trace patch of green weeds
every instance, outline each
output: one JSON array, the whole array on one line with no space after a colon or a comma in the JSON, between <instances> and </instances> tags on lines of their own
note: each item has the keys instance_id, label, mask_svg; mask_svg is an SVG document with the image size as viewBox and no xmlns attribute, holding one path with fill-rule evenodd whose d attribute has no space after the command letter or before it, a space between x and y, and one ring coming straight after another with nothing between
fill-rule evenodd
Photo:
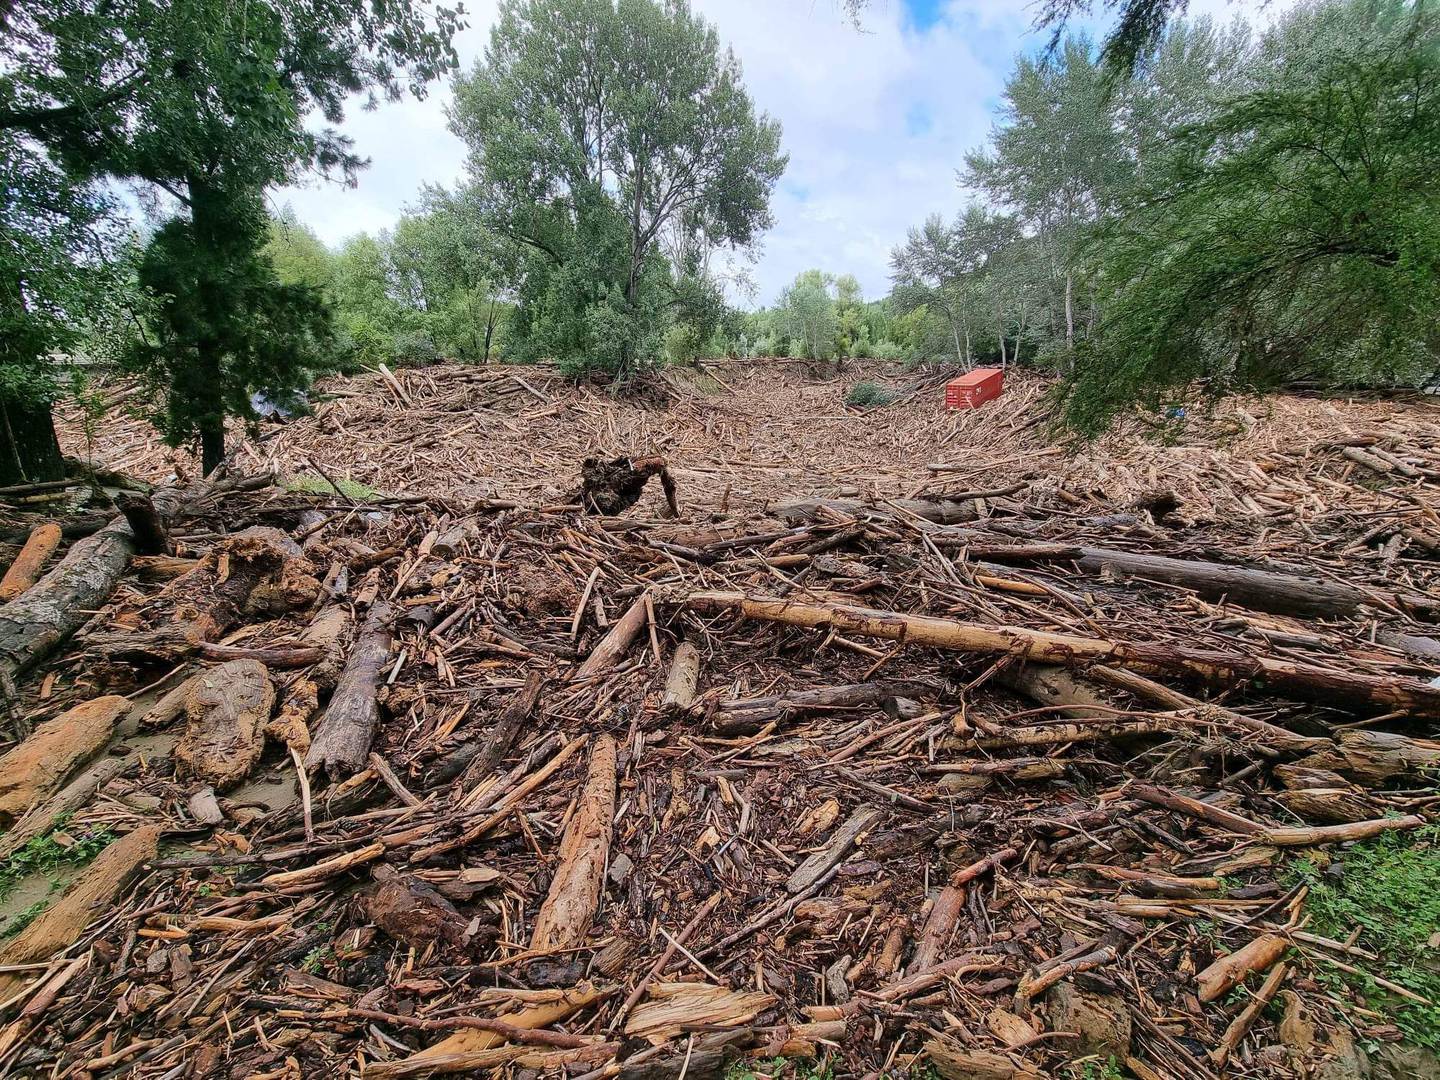
<instances>
[{"instance_id":1,"label":"patch of green weeds","mask_svg":"<svg viewBox=\"0 0 1440 1080\"><path fill-rule=\"evenodd\" d=\"M1383 1008L1410 1041L1432 1049L1440 1049L1440 1006L1411 1001L1377 983L1376 975L1433 1002L1440 1002L1440 850L1440 827L1431 826L1409 832L1389 831L1337 853L1341 872L1331 875L1304 858L1291 863L1292 878L1310 886L1306 906L1311 932L1344 941L1358 928L1361 932L1356 944L1381 956L1379 962L1346 957L1361 973L1344 972L1327 964L1325 950L1312 951L1318 977L1335 987L1346 986L1365 997L1371 1008Z\"/></svg>"},{"instance_id":2,"label":"patch of green weeds","mask_svg":"<svg viewBox=\"0 0 1440 1080\"><path fill-rule=\"evenodd\" d=\"M1072 1064L1068 1067L1073 1080L1126 1080L1126 1074L1113 1054L1105 1061L1092 1057Z\"/></svg>"},{"instance_id":3,"label":"patch of green weeds","mask_svg":"<svg viewBox=\"0 0 1440 1080\"><path fill-rule=\"evenodd\" d=\"M309 974L317 974L334 956L333 944L325 943L310 950L301 962L300 969Z\"/></svg>"},{"instance_id":4,"label":"patch of green weeds","mask_svg":"<svg viewBox=\"0 0 1440 1080\"><path fill-rule=\"evenodd\" d=\"M850 388L845 401L845 405L863 408L876 408L893 403L902 395L898 392L872 380L863 380Z\"/></svg>"},{"instance_id":5,"label":"patch of green weeds","mask_svg":"<svg viewBox=\"0 0 1440 1080\"><path fill-rule=\"evenodd\" d=\"M752 1061L740 1060L730 1065L725 1074L725 1080L832 1080L834 1068L827 1062L819 1062L809 1059L788 1059L781 1056L772 1059Z\"/></svg>"},{"instance_id":6,"label":"patch of green weeds","mask_svg":"<svg viewBox=\"0 0 1440 1080\"><path fill-rule=\"evenodd\" d=\"M46 909L49 903L48 899L41 899L11 916L0 931L0 940L11 938L18 934Z\"/></svg>"},{"instance_id":7,"label":"patch of green weeds","mask_svg":"<svg viewBox=\"0 0 1440 1080\"><path fill-rule=\"evenodd\" d=\"M282 485L285 490L301 493L321 495L340 494L356 502L369 502L379 497L379 491L356 481L342 478L333 484L321 476L303 473L286 480Z\"/></svg>"},{"instance_id":8,"label":"patch of green weeds","mask_svg":"<svg viewBox=\"0 0 1440 1080\"><path fill-rule=\"evenodd\" d=\"M0 901L7 899L23 879L33 874L51 874L63 866L81 866L88 862L115 839L115 834L107 829L97 829L73 836L66 834L63 829L68 818L60 818L51 833L30 840L0 865ZM56 836L64 836L68 842L62 843Z\"/></svg>"}]
</instances>

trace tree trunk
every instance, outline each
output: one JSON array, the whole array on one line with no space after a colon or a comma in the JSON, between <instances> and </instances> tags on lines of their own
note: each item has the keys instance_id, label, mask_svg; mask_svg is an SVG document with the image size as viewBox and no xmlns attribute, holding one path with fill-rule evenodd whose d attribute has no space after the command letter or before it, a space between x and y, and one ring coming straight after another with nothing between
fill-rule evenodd
<instances>
[{"instance_id":1,"label":"tree trunk","mask_svg":"<svg viewBox=\"0 0 1440 1080\"><path fill-rule=\"evenodd\" d=\"M1067 270L1065 281L1065 307L1066 329L1066 341L1067 351L1073 353L1074 341L1073 281L1073 273Z\"/></svg>"},{"instance_id":2,"label":"tree trunk","mask_svg":"<svg viewBox=\"0 0 1440 1080\"><path fill-rule=\"evenodd\" d=\"M484 338L483 353L483 362L489 364L491 357L493 332L497 322L497 306L493 298L491 298L487 315Z\"/></svg>"},{"instance_id":3,"label":"tree trunk","mask_svg":"<svg viewBox=\"0 0 1440 1080\"><path fill-rule=\"evenodd\" d=\"M209 476L223 463L225 456L225 439L223 415L216 417L206 417L201 423L202 469L202 475Z\"/></svg>"},{"instance_id":4,"label":"tree trunk","mask_svg":"<svg viewBox=\"0 0 1440 1080\"><path fill-rule=\"evenodd\" d=\"M55 431L52 414L48 404L23 401L6 396L0 398L0 486L64 479L65 467Z\"/></svg>"}]
</instances>

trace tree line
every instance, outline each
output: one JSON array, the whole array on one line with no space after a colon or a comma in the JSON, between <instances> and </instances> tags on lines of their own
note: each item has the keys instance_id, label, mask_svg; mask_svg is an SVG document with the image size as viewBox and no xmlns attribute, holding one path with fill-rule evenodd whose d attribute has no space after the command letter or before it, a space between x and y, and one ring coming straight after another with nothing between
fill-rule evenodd
<instances>
[{"instance_id":1,"label":"tree line","mask_svg":"<svg viewBox=\"0 0 1440 1080\"><path fill-rule=\"evenodd\" d=\"M1125 75L1106 62L1084 37L1062 40L1051 53L1016 61L989 144L968 154L958 177L976 200L952 222L933 217L914 229L891 257L897 310L924 308L945 330L957 362L1036 362L1059 370L1070 423L1095 432L1136 401L1162 403L1198 382L1211 394L1307 379L1330 385L1417 385L1440 372L1440 169L1440 13L1421 3L1398 0L1319 0L1286 12L1269 31L1256 36L1243 25L1165 20Z\"/></svg>"}]
</instances>

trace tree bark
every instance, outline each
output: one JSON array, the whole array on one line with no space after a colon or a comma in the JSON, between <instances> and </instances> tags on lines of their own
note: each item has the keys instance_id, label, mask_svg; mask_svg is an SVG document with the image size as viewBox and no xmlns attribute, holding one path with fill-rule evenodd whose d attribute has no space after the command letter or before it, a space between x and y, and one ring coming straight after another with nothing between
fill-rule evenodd
<instances>
[{"instance_id":1,"label":"tree bark","mask_svg":"<svg viewBox=\"0 0 1440 1080\"><path fill-rule=\"evenodd\" d=\"M1386 678L1243 654L1204 651L1149 642L1114 641L1007 626L987 627L928 616L912 615L833 604L810 604L725 592L699 592L681 598L681 605L702 612L733 611L753 618L804 627L825 628L954 651L1013 655L1035 661L1073 666L1091 663L1109 664L1149 674L1179 675L1227 687L1257 679L1277 692L1322 703L1404 710L1419 718L1440 719L1440 688L1409 677Z\"/></svg>"},{"instance_id":2,"label":"tree bark","mask_svg":"<svg viewBox=\"0 0 1440 1080\"><path fill-rule=\"evenodd\" d=\"M9 603L33 586L45 564L60 542L62 535L61 525L52 522L45 522L34 529L0 582L0 603Z\"/></svg>"},{"instance_id":3,"label":"tree bark","mask_svg":"<svg viewBox=\"0 0 1440 1080\"><path fill-rule=\"evenodd\" d=\"M548 893L536 917L530 947L537 952L570 948L583 943L598 907L611 838L616 786L616 743L610 735L601 735L593 746L587 778L579 803L561 842L558 865Z\"/></svg>"},{"instance_id":4,"label":"tree bark","mask_svg":"<svg viewBox=\"0 0 1440 1080\"><path fill-rule=\"evenodd\" d=\"M85 702L39 725L32 734L0 758L0 827L8 826L58 789L75 769L97 753L108 743L118 722L129 709L130 702L124 696L111 695Z\"/></svg>"},{"instance_id":5,"label":"tree bark","mask_svg":"<svg viewBox=\"0 0 1440 1080\"><path fill-rule=\"evenodd\" d=\"M7 396L0 396L0 485L61 480L66 471L49 404L23 401Z\"/></svg>"},{"instance_id":6,"label":"tree bark","mask_svg":"<svg viewBox=\"0 0 1440 1080\"><path fill-rule=\"evenodd\" d=\"M350 775L365 767L379 717L376 695L388 662L392 639L393 608L382 601L371 609L329 703L315 731L306 764L309 769L323 768L336 778Z\"/></svg>"}]
</instances>

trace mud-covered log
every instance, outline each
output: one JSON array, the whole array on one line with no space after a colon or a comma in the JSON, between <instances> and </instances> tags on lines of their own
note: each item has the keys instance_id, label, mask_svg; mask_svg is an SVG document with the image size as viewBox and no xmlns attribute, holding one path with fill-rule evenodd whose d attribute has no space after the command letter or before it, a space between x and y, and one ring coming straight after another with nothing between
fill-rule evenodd
<instances>
[{"instance_id":1,"label":"mud-covered log","mask_svg":"<svg viewBox=\"0 0 1440 1080\"><path fill-rule=\"evenodd\" d=\"M680 597L682 605L701 612L731 611L761 620L812 628L831 628L850 633L963 652L1013 655L1046 663L1072 665L1099 662L1152 674L1181 675L1226 687L1259 680L1275 691L1325 703L1406 711L1420 718L1440 718L1440 688L1409 677L1385 677L1319 667L1271 657L1206 651L1158 643L1113 641L1011 626L989 627L938 618L832 604L805 603L726 592L701 592Z\"/></svg>"},{"instance_id":2,"label":"mud-covered log","mask_svg":"<svg viewBox=\"0 0 1440 1080\"><path fill-rule=\"evenodd\" d=\"M544 682L543 674L533 670L528 675L524 686L505 708L495 726L480 738L456 748L437 771L437 777L443 781L460 774L462 785L467 787L486 779L509 752L523 724L532 716L537 705Z\"/></svg>"},{"instance_id":3,"label":"mud-covered log","mask_svg":"<svg viewBox=\"0 0 1440 1080\"><path fill-rule=\"evenodd\" d=\"M61 526L53 522L45 522L34 528L20 551L0 582L0 603L7 603L21 595L35 583L46 562L56 549L62 537Z\"/></svg>"},{"instance_id":4,"label":"mud-covered log","mask_svg":"<svg viewBox=\"0 0 1440 1080\"><path fill-rule=\"evenodd\" d=\"M124 696L110 695L83 703L41 724L23 741L0 758L0 827L7 826L59 789L71 772L98 752L109 742L116 725L128 710L130 703Z\"/></svg>"},{"instance_id":5,"label":"mud-covered log","mask_svg":"<svg viewBox=\"0 0 1440 1080\"><path fill-rule=\"evenodd\" d=\"M170 542L167 525L151 497L141 492L125 491L116 496L116 505L129 525L135 540L137 554L150 556L169 554Z\"/></svg>"},{"instance_id":6,"label":"mud-covered log","mask_svg":"<svg viewBox=\"0 0 1440 1080\"><path fill-rule=\"evenodd\" d=\"M590 458L582 462L581 474L582 484L577 500L589 511L609 515L618 515L638 503L649 478L659 476L670 517L678 516L676 487L662 456L645 457L621 457L610 460Z\"/></svg>"},{"instance_id":7,"label":"mud-covered log","mask_svg":"<svg viewBox=\"0 0 1440 1080\"><path fill-rule=\"evenodd\" d=\"M314 731L305 766L310 769L324 769L336 778L350 775L365 767L379 718L379 708L376 697L380 683L385 674L393 638L392 627L394 611L390 604L381 601L372 607L356 639L349 658L331 699Z\"/></svg>"},{"instance_id":8,"label":"mud-covered log","mask_svg":"<svg viewBox=\"0 0 1440 1080\"><path fill-rule=\"evenodd\" d=\"M178 773L203 780L221 792L241 782L257 764L264 750L266 728L275 702L275 690L265 666L254 660L234 660L196 676L185 704L186 729L173 749Z\"/></svg>"},{"instance_id":9,"label":"mud-covered log","mask_svg":"<svg viewBox=\"0 0 1440 1080\"><path fill-rule=\"evenodd\" d=\"M617 757L615 740L608 735L602 735L594 742L586 781L577 806L560 844L558 864L547 895L536 917L530 947L537 952L570 948L583 943L598 907L610 844L615 806Z\"/></svg>"},{"instance_id":10,"label":"mud-covered log","mask_svg":"<svg viewBox=\"0 0 1440 1080\"><path fill-rule=\"evenodd\" d=\"M695 700L700 672L700 655L695 645L689 641L680 643L677 647L668 672L660 710L667 715L674 715L689 710Z\"/></svg>"}]
</instances>

